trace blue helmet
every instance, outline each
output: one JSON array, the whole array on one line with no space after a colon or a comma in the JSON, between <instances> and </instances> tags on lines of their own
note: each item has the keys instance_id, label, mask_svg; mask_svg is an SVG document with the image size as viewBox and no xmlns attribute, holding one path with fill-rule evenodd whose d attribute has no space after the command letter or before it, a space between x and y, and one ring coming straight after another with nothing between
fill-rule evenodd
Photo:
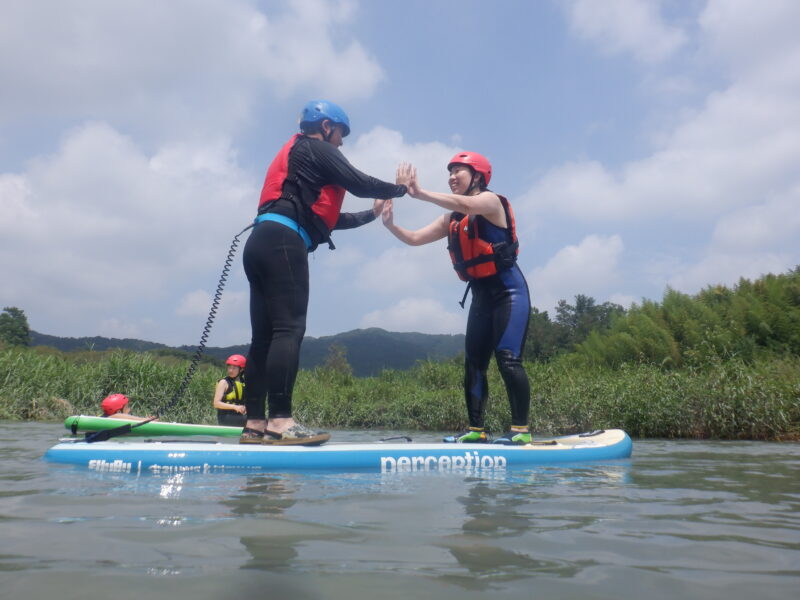
<instances>
[{"instance_id":1,"label":"blue helmet","mask_svg":"<svg viewBox=\"0 0 800 600\"><path fill-rule=\"evenodd\" d=\"M350 132L350 125L348 116L341 107L334 103L326 100L314 100L309 102L304 107L300 119L300 124L301 128L306 123L315 123L328 119L334 123L344 125L343 137L346 137Z\"/></svg>"}]
</instances>

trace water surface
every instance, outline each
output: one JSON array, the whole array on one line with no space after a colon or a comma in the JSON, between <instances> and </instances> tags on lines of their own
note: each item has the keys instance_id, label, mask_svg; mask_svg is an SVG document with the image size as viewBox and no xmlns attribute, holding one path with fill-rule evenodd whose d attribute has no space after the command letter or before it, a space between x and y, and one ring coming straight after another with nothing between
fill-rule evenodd
<instances>
[{"instance_id":1,"label":"water surface","mask_svg":"<svg viewBox=\"0 0 800 600\"><path fill-rule=\"evenodd\" d=\"M462 599L497 597L586 598L718 598L722 599L795 598L800 587L800 445L745 442L635 441L631 460L475 474L426 472L336 474L212 474L142 475L103 473L41 461L41 456L65 431L61 425L0 422L0 598L117 599L283 598L303 599L417 598ZM390 433L336 432L336 441L366 441ZM438 436L410 432L416 441L433 441Z\"/></svg>"}]
</instances>

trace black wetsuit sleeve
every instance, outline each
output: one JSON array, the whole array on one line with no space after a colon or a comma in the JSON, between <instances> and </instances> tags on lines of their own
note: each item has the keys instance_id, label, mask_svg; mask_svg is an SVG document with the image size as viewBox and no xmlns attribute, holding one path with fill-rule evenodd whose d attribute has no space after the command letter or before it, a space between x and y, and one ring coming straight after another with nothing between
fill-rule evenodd
<instances>
[{"instance_id":1,"label":"black wetsuit sleeve","mask_svg":"<svg viewBox=\"0 0 800 600\"><path fill-rule=\"evenodd\" d=\"M323 177L322 185L331 184L339 185L355 196L363 198L377 198L384 199L400 197L407 193L406 185L398 185L383 181L368 175L356 169L336 147L320 140L311 139L306 147L309 151L311 162L316 167L315 172ZM298 164L298 172L302 173L303 164ZM298 155L299 163L305 162ZM316 179L311 172L310 180Z\"/></svg>"},{"instance_id":2,"label":"black wetsuit sleeve","mask_svg":"<svg viewBox=\"0 0 800 600\"><path fill-rule=\"evenodd\" d=\"M375 220L376 217L372 209L368 209L354 213L341 213L333 229L338 230L350 229L362 226Z\"/></svg>"}]
</instances>

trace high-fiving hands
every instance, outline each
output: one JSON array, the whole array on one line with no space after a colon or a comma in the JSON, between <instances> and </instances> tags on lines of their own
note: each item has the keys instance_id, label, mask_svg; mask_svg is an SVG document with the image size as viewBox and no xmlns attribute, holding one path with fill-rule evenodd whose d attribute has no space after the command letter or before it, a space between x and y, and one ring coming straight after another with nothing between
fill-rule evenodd
<instances>
[{"instance_id":1,"label":"high-fiving hands","mask_svg":"<svg viewBox=\"0 0 800 600\"><path fill-rule=\"evenodd\" d=\"M416 168L409 163L402 163L397 167L396 178L396 183L399 185L405 185L408 189L408 194L415 198L419 190L419 185L417 179L417 175Z\"/></svg>"},{"instance_id":2,"label":"high-fiving hands","mask_svg":"<svg viewBox=\"0 0 800 600\"><path fill-rule=\"evenodd\" d=\"M389 227L393 226L393 202L391 198L385 201L383 206L382 219L384 226Z\"/></svg>"},{"instance_id":3,"label":"high-fiving hands","mask_svg":"<svg viewBox=\"0 0 800 600\"><path fill-rule=\"evenodd\" d=\"M374 215L376 218L380 216L382 212L385 200L381 199L375 199L374 201L372 210Z\"/></svg>"}]
</instances>

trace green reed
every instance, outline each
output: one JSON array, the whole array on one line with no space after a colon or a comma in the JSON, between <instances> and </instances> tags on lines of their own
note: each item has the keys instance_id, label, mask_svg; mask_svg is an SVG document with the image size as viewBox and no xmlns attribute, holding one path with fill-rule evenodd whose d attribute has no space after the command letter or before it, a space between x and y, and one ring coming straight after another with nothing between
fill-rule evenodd
<instances>
[{"instance_id":1,"label":"green reed","mask_svg":"<svg viewBox=\"0 0 800 600\"><path fill-rule=\"evenodd\" d=\"M751 361L714 359L694 368L668 369L645 363L625 363L619 368L578 366L569 360L525 364L532 387L531 422L534 432L552 434L618 427L637 437L742 439L800 439L800 357L775 357ZM0 419L29 420L60 420L72 414L100 414L99 401L109 393L120 392L131 398L133 413L147 416L164 408L185 376L189 361L124 351L64 353L44 348L0 348ZM460 359L442 362L424 361L408 371L386 370L376 377L357 378L346 368L320 368L300 371L295 390L294 412L298 419L313 426L332 428L366 428L455 431L467 426L462 386L463 368ZM211 404L214 386L225 370L201 365L180 401L161 418L183 422L213 423L216 416ZM485 424L497 433L509 426L510 414L501 378L493 364L489 372L489 399Z\"/></svg>"}]
</instances>

